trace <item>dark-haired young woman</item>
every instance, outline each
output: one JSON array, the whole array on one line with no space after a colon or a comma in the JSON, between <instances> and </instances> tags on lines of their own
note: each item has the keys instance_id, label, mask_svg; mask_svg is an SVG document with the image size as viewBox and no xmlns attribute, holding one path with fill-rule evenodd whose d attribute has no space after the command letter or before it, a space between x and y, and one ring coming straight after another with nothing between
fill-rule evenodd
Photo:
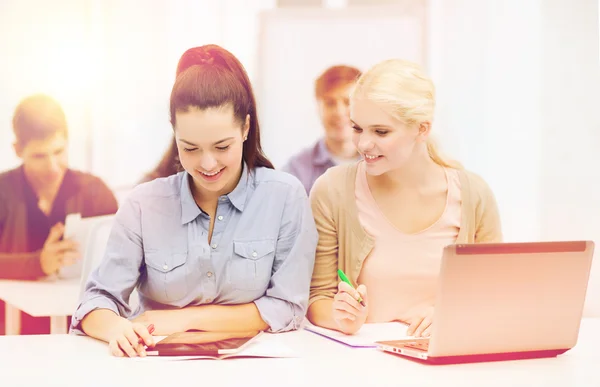
<instances>
[{"instance_id":1,"label":"dark-haired young woman","mask_svg":"<svg viewBox=\"0 0 600 387\"><path fill-rule=\"evenodd\" d=\"M159 336L188 330L219 331L263 330L281 332L299 328L305 315L318 236L306 192L298 180L287 173L276 171L262 152L255 99L246 71L233 55L219 46L210 45L190 49L181 56L170 100L170 115L183 172L137 186L117 213L102 263L90 275L83 298L73 317L72 330L108 342L111 353L116 356L145 356L144 344L152 346L154 341L147 328L152 323L155 328L154 334ZM134 311L128 304L132 289L138 289L140 304Z\"/></svg>"}]
</instances>

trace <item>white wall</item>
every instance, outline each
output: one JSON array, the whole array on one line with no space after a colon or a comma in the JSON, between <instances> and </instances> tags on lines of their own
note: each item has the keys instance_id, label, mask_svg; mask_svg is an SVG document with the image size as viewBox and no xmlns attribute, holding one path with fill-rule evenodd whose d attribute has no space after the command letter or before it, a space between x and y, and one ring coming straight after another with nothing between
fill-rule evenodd
<instances>
[{"instance_id":1,"label":"white wall","mask_svg":"<svg viewBox=\"0 0 600 387\"><path fill-rule=\"evenodd\" d=\"M14 140L11 123L13 111L22 98L33 93L42 92L51 94L63 105L71 131L70 157L72 165L79 169L87 166L85 154L81 150L81 145L87 141L89 133L87 129L88 92L93 85L86 77L90 64L86 59L89 52L86 46L89 35L89 27L86 23L90 3L76 0L32 1L2 0L0 7L0 171L18 165L18 160L14 154L12 147Z\"/></svg>"},{"instance_id":2,"label":"white wall","mask_svg":"<svg viewBox=\"0 0 600 387\"><path fill-rule=\"evenodd\" d=\"M541 141L542 146L543 168L541 172L540 220L543 239L594 239L598 245L588 292L586 312L600 316L600 114L600 68L599 37L599 0L579 0L575 3L567 0L545 0L542 7L544 35L542 57L543 66L540 71L543 80L541 98L543 134Z\"/></svg>"},{"instance_id":3,"label":"white wall","mask_svg":"<svg viewBox=\"0 0 600 387\"><path fill-rule=\"evenodd\" d=\"M222 45L237 55L247 69L251 78L255 77L258 11L275 6L275 0L180 0L176 1L156 0L151 3L141 0L58 0L50 2L43 0L2 0L0 4L0 88L0 171L19 164L12 150L13 137L10 119L19 100L31 93L46 92L56 97L65 110L70 128L70 159L72 167L92 172L103 178L112 188L117 189L136 183L144 173L153 168L168 145L172 132L169 122L168 101L179 57L188 48L210 43Z\"/></svg>"},{"instance_id":4,"label":"white wall","mask_svg":"<svg viewBox=\"0 0 600 387\"><path fill-rule=\"evenodd\" d=\"M539 103L540 93L539 65L540 61L540 16L539 1L508 0L503 2L470 0L451 1L435 0L430 3L430 72L438 91L436 117L433 128L448 155L456 158L468 168L483 176L495 193L501 211L505 240L536 240L540 236L538 203L541 148L540 140L541 130Z\"/></svg>"},{"instance_id":5,"label":"white wall","mask_svg":"<svg viewBox=\"0 0 600 387\"><path fill-rule=\"evenodd\" d=\"M434 128L447 152L484 177L497 195L506 241L591 239L600 242L600 119L596 112L600 106L600 80L598 16L598 0L586 0L575 2L567 0L529 1L431 0L430 5L430 70L438 89L438 107ZM596 253L585 314L600 315L600 254Z\"/></svg>"}]
</instances>

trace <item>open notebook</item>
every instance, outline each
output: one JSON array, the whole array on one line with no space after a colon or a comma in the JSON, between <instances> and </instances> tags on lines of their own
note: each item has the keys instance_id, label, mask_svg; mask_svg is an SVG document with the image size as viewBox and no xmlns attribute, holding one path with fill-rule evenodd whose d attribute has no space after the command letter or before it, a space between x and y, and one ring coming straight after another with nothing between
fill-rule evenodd
<instances>
[{"instance_id":1,"label":"open notebook","mask_svg":"<svg viewBox=\"0 0 600 387\"><path fill-rule=\"evenodd\" d=\"M377 348L376 341L397 340L411 338L411 336L407 336L406 332L409 326L399 322L389 322L387 323L370 323L364 324L358 332L352 335L348 335L341 332L312 325L307 325L304 329L312 332L327 338L355 348Z\"/></svg>"},{"instance_id":2,"label":"open notebook","mask_svg":"<svg viewBox=\"0 0 600 387\"><path fill-rule=\"evenodd\" d=\"M165 360L221 359L247 357L279 358L290 357L296 357L296 353L280 341L276 335L253 331L249 332L213 332L189 331L177 333L163 338L157 338L157 344L151 348L147 348L147 355L145 359L158 358Z\"/></svg>"}]
</instances>

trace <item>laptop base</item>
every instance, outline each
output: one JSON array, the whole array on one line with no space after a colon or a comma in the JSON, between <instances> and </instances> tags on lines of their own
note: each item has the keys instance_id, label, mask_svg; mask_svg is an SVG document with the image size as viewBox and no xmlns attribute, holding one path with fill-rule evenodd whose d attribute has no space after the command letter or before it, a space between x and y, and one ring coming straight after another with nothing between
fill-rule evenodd
<instances>
[{"instance_id":1,"label":"laptop base","mask_svg":"<svg viewBox=\"0 0 600 387\"><path fill-rule=\"evenodd\" d=\"M428 356L424 359L391 351L388 349L379 348L384 352L388 353L423 364L432 365L440 365L457 364L472 363L489 362L502 361L521 360L556 357L568 351L568 349L531 351L489 354L467 355L448 356L434 357Z\"/></svg>"}]
</instances>

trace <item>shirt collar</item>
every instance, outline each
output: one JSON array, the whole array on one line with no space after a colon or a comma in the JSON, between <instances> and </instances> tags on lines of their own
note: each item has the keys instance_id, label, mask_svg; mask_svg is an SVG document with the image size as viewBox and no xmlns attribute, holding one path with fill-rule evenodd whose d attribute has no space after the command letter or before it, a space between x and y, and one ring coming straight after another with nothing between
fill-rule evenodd
<instances>
[{"instance_id":1,"label":"shirt collar","mask_svg":"<svg viewBox=\"0 0 600 387\"><path fill-rule=\"evenodd\" d=\"M182 225L186 224L196 219L202 212L195 201L191 191L190 180L192 177L186 172L184 172L181 184L181 221ZM245 204L248 191L249 175L248 169L245 163L243 163L242 173L238 183L232 192L219 198L221 202L225 197L229 199L233 206L240 211L243 211Z\"/></svg>"},{"instance_id":2,"label":"shirt collar","mask_svg":"<svg viewBox=\"0 0 600 387\"><path fill-rule=\"evenodd\" d=\"M249 172L245 162L244 161L240 179L237 185L233 191L226 195L231 202L239 211L243 211L245 204L249 188L249 178L250 172Z\"/></svg>"},{"instance_id":3,"label":"shirt collar","mask_svg":"<svg viewBox=\"0 0 600 387\"><path fill-rule=\"evenodd\" d=\"M182 225L186 224L194 220L201 214L201 210L194 200L193 195L191 191L190 180L192 178L187 172L183 172L183 177L181 183L180 195L181 201L181 221Z\"/></svg>"}]
</instances>

